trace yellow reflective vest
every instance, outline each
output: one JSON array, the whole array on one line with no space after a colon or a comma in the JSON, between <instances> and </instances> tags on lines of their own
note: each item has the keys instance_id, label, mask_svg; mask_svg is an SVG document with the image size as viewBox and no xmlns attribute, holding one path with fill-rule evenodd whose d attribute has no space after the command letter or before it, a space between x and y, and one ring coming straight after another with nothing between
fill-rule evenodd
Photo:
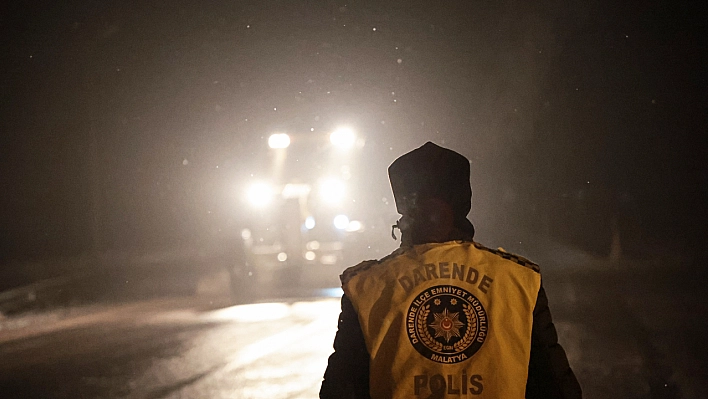
<instances>
[{"instance_id":1,"label":"yellow reflective vest","mask_svg":"<svg viewBox=\"0 0 708 399\"><path fill-rule=\"evenodd\" d=\"M350 299L357 313L370 357L370 391L372 399L407 398L524 398L530 353L533 312L541 282L541 276L537 265L521 257L498 250L492 250L473 242L452 241L401 248L380 261L369 261L348 269L341 276L344 292Z\"/></svg>"}]
</instances>

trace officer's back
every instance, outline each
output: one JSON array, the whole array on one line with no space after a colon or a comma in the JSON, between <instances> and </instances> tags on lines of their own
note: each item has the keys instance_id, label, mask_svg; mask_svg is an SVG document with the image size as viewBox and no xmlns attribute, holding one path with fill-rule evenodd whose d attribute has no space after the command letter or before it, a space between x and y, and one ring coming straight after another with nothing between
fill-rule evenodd
<instances>
[{"instance_id":1,"label":"officer's back","mask_svg":"<svg viewBox=\"0 0 708 399\"><path fill-rule=\"evenodd\" d=\"M541 280L539 267L527 259L499 250L492 250L473 241L474 228L466 217L471 207L471 188L469 182L469 162L461 155L427 142L421 147L397 159L388 169L398 212L403 215L397 224L402 234L402 247L384 259L366 262L346 270L342 276L344 294L338 332L320 393L321 398L371 397L376 398L417 398L470 397L489 398L558 397L562 398L581 397L580 388L557 341Z\"/></svg>"}]
</instances>

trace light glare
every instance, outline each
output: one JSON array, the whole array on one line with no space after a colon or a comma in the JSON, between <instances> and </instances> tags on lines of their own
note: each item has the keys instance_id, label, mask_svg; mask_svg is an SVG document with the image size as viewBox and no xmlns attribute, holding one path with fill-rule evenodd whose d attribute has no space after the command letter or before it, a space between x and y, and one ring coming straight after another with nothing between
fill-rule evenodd
<instances>
[{"instance_id":1,"label":"light glare","mask_svg":"<svg viewBox=\"0 0 708 399\"><path fill-rule=\"evenodd\" d=\"M273 200L274 190L269 184L260 182L262 183L255 183L250 186L248 190L247 195L248 200L251 205L257 208L263 208L269 204Z\"/></svg>"},{"instance_id":2,"label":"light glare","mask_svg":"<svg viewBox=\"0 0 708 399\"><path fill-rule=\"evenodd\" d=\"M345 185L341 180L337 179L327 179L320 182L319 192L320 198L326 203L331 204L335 204L339 203L343 199L345 192Z\"/></svg>"},{"instance_id":3,"label":"light glare","mask_svg":"<svg viewBox=\"0 0 708 399\"><path fill-rule=\"evenodd\" d=\"M247 228L244 228L241 232L241 236L243 240L247 240L251 239L252 235L251 230Z\"/></svg>"},{"instance_id":4,"label":"light glare","mask_svg":"<svg viewBox=\"0 0 708 399\"><path fill-rule=\"evenodd\" d=\"M310 186L306 184L298 184L290 183L285 185L283 189L282 194L284 198L300 198L305 197L309 194L310 190Z\"/></svg>"},{"instance_id":5,"label":"light glare","mask_svg":"<svg viewBox=\"0 0 708 399\"><path fill-rule=\"evenodd\" d=\"M309 230L313 229L315 227L316 223L314 217L310 216L308 216L305 221L305 227Z\"/></svg>"},{"instance_id":6,"label":"light glare","mask_svg":"<svg viewBox=\"0 0 708 399\"><path fill-rule=\"evenodd\" d=\"M348 223L346 230L348 232L355 232L360 231L364 228L361 222L356 220L353 220Z\"/></svg>"},{"instance_id":7,"label":"light glare","mask_svg":"<svg viewBox=\"0 0 708 399\"><path fill-rule=\"evenodd\" d=\"M344 149L350 149L353 147L356 140L356 135L352 129L347 127L341 127L336 130L330 135L330 140L333 145L339 148Z\"/></svg>"},{"instance_id":8,"label":"light glare","mask_svg":"<svg viewBox=\"0 0 708 399\"><path fill-rule=\"evenodd\" d=\"M343 230L347 228L349 224L349 218L345 215L341 214L336 216L335 217L333 221L335 227L340 230Z\"/></svg>"},{"instance_id":9,"label":"light glare","mask_svg":"<svg viewBox=\"0 0 708 399\"><path fill-rule=\"evenodd\" d=\"M281 303L262 303L260 304L238 305L215 311L205 314L204 318L215 320L230 320L242 322L258 322L275 320L284 318L291 314L291 306Z\"/></svg>"},{"instance_id":10,"label":"light glare","mask_svg":"<svg viewBox=\"0 0 708 399\"><path fill-rule=\"evenodd\" d=\"M270 148L275 149L280 149L287 148L290 144L290 138L287 134L283 133L277 133L271 135L268 140L268 144Z\"/></svg>"}]
</instances>

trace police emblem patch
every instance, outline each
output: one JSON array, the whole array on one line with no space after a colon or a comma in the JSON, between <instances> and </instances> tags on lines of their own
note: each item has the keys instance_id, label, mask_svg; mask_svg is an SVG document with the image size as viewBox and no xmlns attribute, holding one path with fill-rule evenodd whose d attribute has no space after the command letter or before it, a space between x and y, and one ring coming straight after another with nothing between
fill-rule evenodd
<instances>
[{"instance_id":1,"label":"police emblem patch","mask_svg":"<svg viewBox=\"0 0 708 399\"><path fill-rule=\"evenodd\" d=\"M486 312L480 301L468 291L451 285L441 285L429 288L422 292L414 299L409 308L406 319L408 336L409 340L418 353L431 360L440 363L457 363L472 357L480 348L486 339L488 331L488 321Z\"/></svg>"}]
</instances>

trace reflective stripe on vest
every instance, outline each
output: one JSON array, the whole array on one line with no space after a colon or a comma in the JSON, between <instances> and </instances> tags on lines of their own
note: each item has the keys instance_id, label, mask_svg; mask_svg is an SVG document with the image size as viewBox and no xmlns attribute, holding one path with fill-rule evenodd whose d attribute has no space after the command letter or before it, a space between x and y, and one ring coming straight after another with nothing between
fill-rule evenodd
<instances>
[{"instance_id":1,"label":"reflective stripe on vest","mask_svg":"<svg viewBox=\"0 0 708 399\"><path fill-rule=\"evenodd\" d=\"M348 269L342 276L344 290L356 309L370 356L370 384L372 399L407 398L524 398L530 352L533 311L542 279L536 265L517 256L488 249L476 243L464 241L421 245L399 250L379 262L370 262Z\"/></svg>"}]
</instances>

